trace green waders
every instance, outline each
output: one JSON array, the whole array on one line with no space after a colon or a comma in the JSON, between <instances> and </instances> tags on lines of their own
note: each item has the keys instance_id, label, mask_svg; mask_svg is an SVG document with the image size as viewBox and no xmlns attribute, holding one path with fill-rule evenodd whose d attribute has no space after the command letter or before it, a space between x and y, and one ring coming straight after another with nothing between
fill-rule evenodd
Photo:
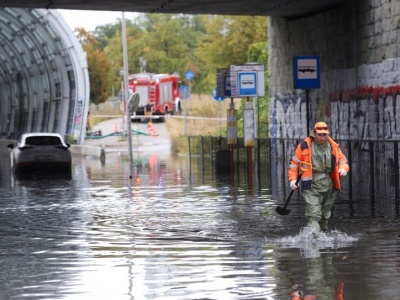
<instances>
[{"instance_id":1,"label":"green waders","mask_svg":"<svg viewBox=\"0 0 400 300\"><path fill-rule=\"evenodd\" d=\"M315 229L316 233L320 233L320 230L327 231L328 229L328 221L331 215L331 210L334 203L336 194L331 177L332 170L331 157L331 147L328 141L322 144L317 141L313 132L309 135L314 137L313 141L311 145L313 176L311 189L301 191L306 203L305 210L305 216L307 220L307 226Z\"/></svg>"},{"instance_id":2,"label":"green waders","mask_svg":"<svg viewBox=\"0 0 400 300\"><path fill-rule=\"evenodd\" d=\"M307 220L307 227L315 228L317 232L322 231L328 231L328 221L331 215L331 210L333 205L335 201L336 191L332 186L332 180L328 177L326 177L314 183L312 189L307 190L303 190L302 193L306 203L305 210L305 216Z\"/></svg>"}]
</instances>

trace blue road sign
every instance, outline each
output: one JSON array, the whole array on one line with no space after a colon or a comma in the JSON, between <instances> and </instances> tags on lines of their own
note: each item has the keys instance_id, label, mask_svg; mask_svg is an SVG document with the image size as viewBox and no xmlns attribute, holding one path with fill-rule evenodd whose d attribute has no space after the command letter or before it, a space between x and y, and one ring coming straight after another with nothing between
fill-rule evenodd
<instances>
[{"instance_id":1,"label":"blue road sign","mask_svg":"<svg viewBox=\"0 0 400 300\"><path fill-rule=\"evenodd\" d=\"M214 99L218 101L219 102L223 101L225 98L226 97L221 96L220 98L218 95L218 91L216 86L213 91L213 95Z\"/></svg>"},{"instance_id":2,"label":"blue road sign","mask_svg":"<svg viewBox=\"0 0 400 300\"><path fill-rule=\"evenodd\" d=\"M188 86L186 85L182 85L179 89L179 93L181 98L184 99L188 99L190 96L190 90Z\"/></svg>"},{"instance_id":3,"label":"blue road sign","mask_svg":"<svg viewBox=\"0 0 400 300\"><path fill-rule=\"evenodd\" d=\"M194 73L190 70L189 70L185 73L185 77L189 80L193 79L194 77Z\"/></svg>"},{"instance_id":4,"label":"blue road sign","mask_svg":"<svg viewBox=\"0 0 400 300\"><path fill-rule=\"evenodd\" d=\"M294 89L313 89L320 88L320 60L319 56L295 56L293 60L294 64L293 70L294 78Z\"/></svg>"}]
</instances>

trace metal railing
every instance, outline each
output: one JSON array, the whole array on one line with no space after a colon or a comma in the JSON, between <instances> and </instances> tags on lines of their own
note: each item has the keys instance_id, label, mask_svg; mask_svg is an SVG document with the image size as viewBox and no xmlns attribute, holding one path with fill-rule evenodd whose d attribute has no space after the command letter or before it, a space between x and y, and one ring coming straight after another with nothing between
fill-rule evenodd
<instances>
[{"instance_id":1,"label":"metal railing","mask_svg":"<svg viewBox=\"0 0 400 300\"><path fill-rule=\"evenodd\" d=\"M338 201L345 201L349 204L351 209L356 208L357 204L367 200L370 204L370 210L373 215L393 210L399 215L400 188L399 163L399 141L385 141L371 140L367 141L353 140L336 140L349 161L350 172L342 181L342 193L338 193ZM290 160L298 144L303 139L281 139L257 138L252 149L252 168L257 189L271 188L271 193L283 199L287 189L287 171ZM236 180L250 180L245 170L248 166L247 149L242 138L238 138L236 145L227 145L227 138L211 136L189 136L188 141L191 160L196 157L202 163L209 161L216 167L217 152L222 151L229 153L233 150L233 167Z\"/></svg>"}]
</instances>

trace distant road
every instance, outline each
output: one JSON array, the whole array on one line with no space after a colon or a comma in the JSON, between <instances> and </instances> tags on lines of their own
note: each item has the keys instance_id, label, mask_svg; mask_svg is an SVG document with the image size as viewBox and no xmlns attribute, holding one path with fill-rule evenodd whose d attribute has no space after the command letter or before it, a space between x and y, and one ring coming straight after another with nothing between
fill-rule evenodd
<instances>
[{"instance_id":1,"label":"distant road","mask_svg":"<svg viewBox=\"0 0 400 300\"><path fill-rule=\"evenodd\" d=\"M165 122L152 122L153 129L156 134L155 136L150 135L149 126L149 122L136 122L130 124L132 131L133 129L132 138L132 144L135 148L135 151L147 151L151 152L156 151L160 151L169 152L170 144L170 137L168 131L167 131ZM128 139L122 134L126 132L125 119L121 116L117 118L111 119L100 122L93 126L92 132L101 131L101 137L94 137L85 139L84 145L91 146L106 146L106 151L112 151L111 149L122 151L127 151ZM121 134L109 136L107 135L120 132Z\"/></svg>"}]
</instances>

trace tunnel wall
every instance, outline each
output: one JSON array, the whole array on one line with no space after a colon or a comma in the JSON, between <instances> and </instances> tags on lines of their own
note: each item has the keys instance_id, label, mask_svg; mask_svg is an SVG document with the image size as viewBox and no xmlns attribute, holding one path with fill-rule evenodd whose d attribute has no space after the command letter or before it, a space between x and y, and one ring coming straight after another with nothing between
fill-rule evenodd
<instances>
[{"instance_id":1,"label":"tunnel wall","mask_svg":"<svg viewBox=\"0 0 400 300\"><path fill-rule=\"evenodd\" d=\"M0 8L0 138L7 139L17 139L19 135L25 132L57 132L70 142L83 143L85 135L90 88L86 56L72 30L56 10L11 8Z\"/></svg>"},{"instance_id":2,"label":"tunnel wall","mask_svg":"<svg viewBox=\"0 0 400 300\"><path fill-rule=\"evenodd\" d=\"M306 119L307 99L309 103L309 124L311 128L316 120L326 120L331 128L331 135L338 139L395 140L400 139L400 118L396 118L400 112L400 37L398 29L400 25L400 6L397 1L352 0L346 2L343 6L312 16L295 20L290 20L274 17L269 17L269 132L271 137L296 138L305 137L309 130ZM320 89L310 89L307 97L306 90L294 89L293 68L293 56L316 55L320 57L321 85Z\"/></svg>"}]
</instances>

